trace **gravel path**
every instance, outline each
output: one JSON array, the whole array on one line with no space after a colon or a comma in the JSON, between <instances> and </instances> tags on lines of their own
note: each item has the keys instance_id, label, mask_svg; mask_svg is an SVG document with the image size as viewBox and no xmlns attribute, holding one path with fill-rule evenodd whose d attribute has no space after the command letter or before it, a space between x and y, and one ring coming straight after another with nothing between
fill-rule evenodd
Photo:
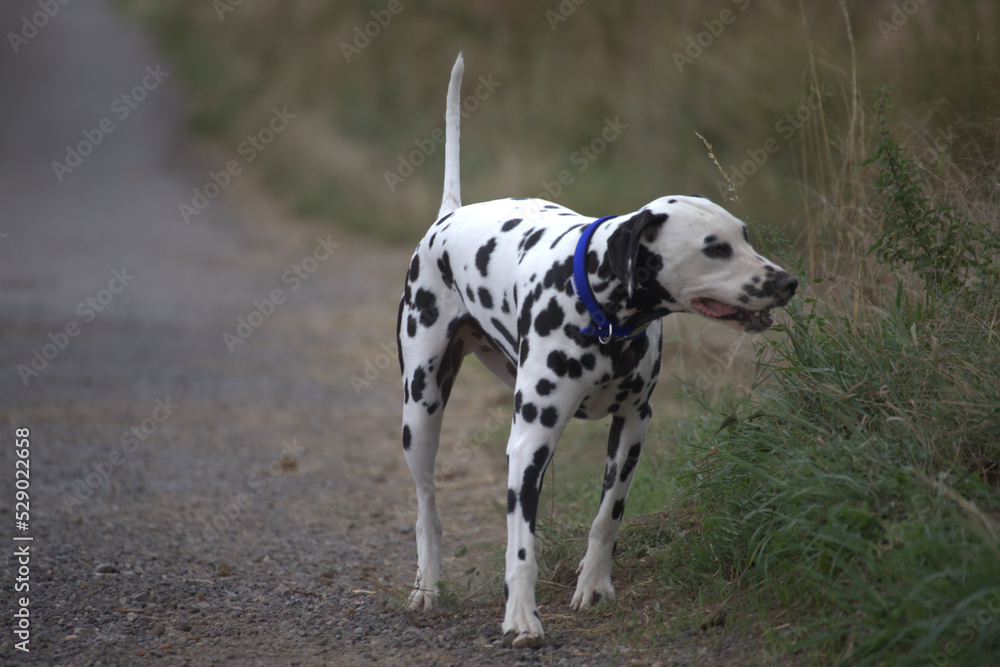
<instances>
[{"instance_id":1,"label":"gravel path","mask_svg":"<svg viewBox=\"0 0 1000 667\"><path fill-rule=\"evenodd\" d=\"M65 4L37 33L0 55L0 201L3 207L0 249L0 422L10 444L17 429L30 429L30 523L14 542L15 448L8 443L0 454L0 531L7 553L28 546L28 593L13 594L20 564L10 555L4 578L0 662L70 665L199 664L622 664L632 655L561 606L549 609L549 645L538 652L502 649L497 582L476 582L480 592L439 613L411 614L397 604L415 566L409 477L398 443L399 384L393 337L397 299L409 252L371 247L329 227L284 220L244 170L187 222L181 209L235 154L196 146L185 137L170 64L153 50L140 30L114 14L107 1ZM504 390L472 372L454 394L443 443L456 443L441 498L446 535L446 574L456 578L472 568L495 574L493 546L503 539L503 445L460 455L459 443L493 431L504 418ZM0 27L14 32L39 10L37 2L5 2L0 10ZM21 594L29 597L29 652L18 651L13 619Z\"/></svg>"}]
</instances>

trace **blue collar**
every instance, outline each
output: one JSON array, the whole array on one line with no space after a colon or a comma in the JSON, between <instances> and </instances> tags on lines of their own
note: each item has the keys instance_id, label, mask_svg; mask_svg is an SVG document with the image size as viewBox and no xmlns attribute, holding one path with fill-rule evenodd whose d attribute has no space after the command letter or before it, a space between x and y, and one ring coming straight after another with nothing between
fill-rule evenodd
<instances>
[{"instance_id":1,"label":"blue collar","mask_svg":"<svg viewBox=\"0 0 1000 667\"><path fill-rule=\"evenodd\" d=\"M607 216L596 220L585 229L576 247L573 264L573 280L575 291L596 325L581 329L580 333L585 336L597 336L600 343L606 343L613 339L631 339L643 336L648 325L644 325L637 328L617 325L612 322L604 313L594 297L589 285L586 269L586 258L589 241L599 225L607 220L618 216Z\"/></svg>"}]
</instances>

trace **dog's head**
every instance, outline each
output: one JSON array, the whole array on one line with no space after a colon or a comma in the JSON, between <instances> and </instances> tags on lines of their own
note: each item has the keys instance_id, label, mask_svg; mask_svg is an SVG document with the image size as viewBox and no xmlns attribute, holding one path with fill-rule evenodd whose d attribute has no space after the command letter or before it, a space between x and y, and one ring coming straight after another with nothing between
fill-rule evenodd
<instances>
[{"instance_id":1,"label":"dog's head","mask_svg":"<svg viewBox=\"0 0 1000 667\"><path fill-rule=\"evenodd\" d=\"M699 197L671 196L655 200L618 226L608 239L608 258L611 270L624 286L630 300L659 301L672 311L684 311L698 314L747 332L762 332L773 324L770 309L787 305L798 287L798 280L779 266L756 253L749 243L745 224L714 203Z\"/></svg>"}]
</instances>

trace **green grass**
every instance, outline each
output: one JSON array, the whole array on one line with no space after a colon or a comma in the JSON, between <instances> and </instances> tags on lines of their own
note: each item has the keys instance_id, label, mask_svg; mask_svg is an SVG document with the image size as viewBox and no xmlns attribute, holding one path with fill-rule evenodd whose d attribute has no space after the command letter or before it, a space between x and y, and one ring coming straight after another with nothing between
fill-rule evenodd
<instances>
[{"instance_id":1,"label":"green grass","mask_svg":"<svg viewBox=\"0 0 1000 667\"><path fill-rule=\"evenodd\" d=\"M824 198L866 213L867 232L880 242L864 241L877 263L860 256L852 273L882 276L883 283L833 290L821 280L787 308L778 335L759 343L753 388L747 395L704 405L703 415L649 439L673 442L673 455L646 457L637 474L617 558L617 586L629 591L637 563L655 584L640 596L670 595L683 612L650 619L638 633L644 642L671 642L679 628L697 629L713 608L729 608L736 633L765 638L758 658L801 664L993 665L1000 650L1000 295L994 276L998 263L996 190L983 199L949 202L956 180L935 178L917 167L888 129L885 104L875 110L879 132L865 141L874 158L864 172L870 185L831 180L841 196ZM554 543L555 560L579 558L592 504L580 503ZM886 250L889 234L898 249L921 246L934 261ZM828 208L822 216L844 216L844 208Z\"/></svg>"}]
</instances>

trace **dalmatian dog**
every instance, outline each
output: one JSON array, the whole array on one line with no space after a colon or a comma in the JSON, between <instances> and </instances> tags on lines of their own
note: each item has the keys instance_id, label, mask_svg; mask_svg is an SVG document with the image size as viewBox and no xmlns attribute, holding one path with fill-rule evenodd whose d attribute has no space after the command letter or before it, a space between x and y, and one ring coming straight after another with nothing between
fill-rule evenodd
<instances>
[{"instance_id":1,"label":"dalmatian dog","mask_svg":"<svg viewBox=\"0 0 1000 667\"><path fill-rule=\"evenodd\" d=\"M397 332L403 383L402 446L418 490L417 571L409 608L426 609L434 606L440 578L442 526L435 503L434 469L445 406L464 357L472 353L514 391L514 410L508 447L504 644L515 647L540 647L545 635L536 606L536 517L543 478L563 429L571 419L611 419L601 502L591 530L570 606L580 610L615 596L611 575L613 556L626 501L651 415L649 401L660 370L663 316L673 313L693 313L747 332L762 332L772 324L771 309L786 305L797 290L798 280L751 248L744 223L702 197L664 196L633 212L596 220L540 199L505 199L461 206L459 177L459 110L463 61L460 53L453 69L447 95L444 193L440 213L411 258L400 305Z\"/></svg>"}]
</instances>

